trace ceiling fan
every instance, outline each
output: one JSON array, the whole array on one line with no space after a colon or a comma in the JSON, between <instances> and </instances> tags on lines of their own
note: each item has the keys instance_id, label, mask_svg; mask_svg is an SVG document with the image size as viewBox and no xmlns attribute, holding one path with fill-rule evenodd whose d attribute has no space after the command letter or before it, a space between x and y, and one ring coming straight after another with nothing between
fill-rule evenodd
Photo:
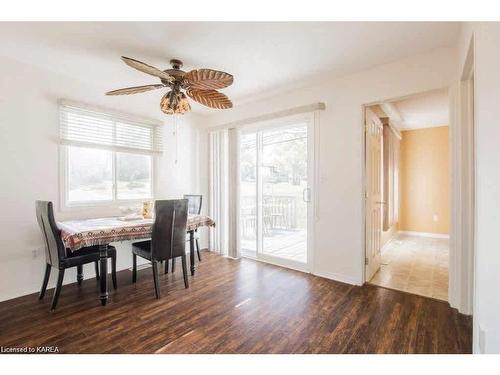
<instances>
[{"instance_id":1,"label":"ceiling fan","mask_svg":"<svg viewBox=\"0 0 500 375\"><path fill-rule=\"evenodd\" d=\"M135 94L157 89L166 88L171 89L161 98L160 107L163 112L167 114L183 114L191 109L189 102L185 94L195 101L207 107L218 109L223 109L232 108L233 104L227 96L216 90L230 86L233 82L233 76L225 72L209 69L197 69L186 72L180 69L182 66L182 61L175 59L170 60L171 68L163 71L140 61L127 57L122 56L121 59L129 66L145 73L159 78L162 84L155 84L125 88L107 92L106 95L124 95Z\"/></svg>"}]
</instances>

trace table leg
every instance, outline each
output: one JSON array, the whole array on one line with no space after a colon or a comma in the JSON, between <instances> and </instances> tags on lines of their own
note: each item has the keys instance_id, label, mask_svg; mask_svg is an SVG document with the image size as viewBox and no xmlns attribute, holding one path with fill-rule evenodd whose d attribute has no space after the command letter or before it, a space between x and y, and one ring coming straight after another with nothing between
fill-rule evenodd
<instances>
[{"instance_id":1,"label":"table leg","mask_svg":"<svg viewBox=\"0 0 500 375\"><path fill-rule=\"evenodd\" d=\"M107 274L107 267L108 245L106 244L104 245L99 245L99 249L100 255L99 259L100 261L100 299L102 306L106 305L108 299Z\"/></svg>"},{"instance_id":2,"label":"table leg","mask_svg":"<svg viewBox=\"0 0 500 375\"><path fill-rule=\"evenodd\" d=\"M195 256L194 237L194 232L192 229L190 232L189 230L190 248L190 267L191 275L194 275L195 273L196 268L195 263Z\"/></svg>"}]
</instances>

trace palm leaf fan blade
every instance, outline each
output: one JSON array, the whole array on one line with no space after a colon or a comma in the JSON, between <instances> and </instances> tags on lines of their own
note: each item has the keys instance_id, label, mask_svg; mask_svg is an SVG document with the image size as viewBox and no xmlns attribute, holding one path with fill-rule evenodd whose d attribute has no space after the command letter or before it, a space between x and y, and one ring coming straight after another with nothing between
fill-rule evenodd
<instances>
[{"instance_id":1,"label":"palm leaf fan blade","mask_svg":"<svg viewBox=\"0 0 500 375\"><path fill-rule=\"evenodd\" d=\"M145 63L128 57L122 56L121 59L129 66L144 73L157 77L165 81L170 82L174 82L174 77L165 72L164 72L159 69L149 65Z\"/></svg>"},{"instance_id":2,"label":"palm leaf fan blade","mask_svg":"<svg viewBox=\"0 0 500 375\"><path fill-rule=\"evenodd\" d=\"M186 92L189 97L199 103L208 107L218 109L225 109L232 108L233 105L230 99L226 95L215 90L188 89Z\"/></svg>"},{"instance_id":3,"label":"palm leaf fan blade","mask_svg":"<svg viewBox=\"0 0 500 375\"><path fill-rule=\"evenodd\" d=\"M187 87L195 89L209 90L213 90L220 89L230 86L233 82L234 77L230 74L225 72L208 69L199 69L195 70L192 70L184 75L184 79L186 83Z\"/></svg>"},{"instance_id":4,"label":"palm leaf fan blade","mask_svg":"<svg viewBox=\"0 0 500 375\"><path fill-rule=\"evenodd\" d=\"M145 92L166 87L162 84L155 84L151 85L148 85L132 87L114 90L107 92L106 95L127 95Z\"/></svg>"}]
</instances>

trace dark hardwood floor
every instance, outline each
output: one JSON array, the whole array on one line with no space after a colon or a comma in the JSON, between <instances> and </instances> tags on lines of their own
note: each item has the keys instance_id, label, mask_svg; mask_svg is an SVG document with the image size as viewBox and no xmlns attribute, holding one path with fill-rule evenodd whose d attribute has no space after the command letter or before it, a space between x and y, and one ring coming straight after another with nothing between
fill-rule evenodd
<instances>
[{"instance_id":1,"label":"dark hardwood floor","mask_svg":"<svg viewBox=\"0 0 500 375\"><path fill-rule=\"evenodd\" d=\"M98 299L98 285L95 279L85 280L80 288L76 284L64 285L56 312L50 313L50 300L54 290L48 291L44 301L38 302L36 293L0 303L0 346L8 347L41 346L58 346L61 353L471 353L471 318L459 314L443 302L369 285L357 287L249 260L230 260L205 251L196 275L190 278L190 288L185 290L181 270L178 266L175 274L161 274L162 299L154 299L153 281L150 269L139 271L137 284L131 284L131 272L127 270L118 273L118 290L110 290L110 299L107 306L102 307Z\"/></svg>"}]
</instances>

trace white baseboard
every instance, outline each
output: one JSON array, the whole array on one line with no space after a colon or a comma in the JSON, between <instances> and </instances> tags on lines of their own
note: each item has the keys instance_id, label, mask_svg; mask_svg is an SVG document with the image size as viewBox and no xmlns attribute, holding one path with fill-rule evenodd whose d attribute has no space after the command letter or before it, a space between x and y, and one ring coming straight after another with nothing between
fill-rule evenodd
<instances>
[{"instance_id":1,"label":"white baseboard","mask_svg":"<svg viewBox=\"0 0 500 375\"><path fill-rule=\"evenodd\" d=\"M362 282L359 280L355 278L350 275L345 275L336 273L332 273L328 272L329 273L321 272L311 272L313 275L344 283L352 285L362 286Z\"/></svg>"},{"instance_id":2,"label":"white baseboard","mask_svg":"<svg viewBox=\"0 0 500 375\"><path fill-rule=\"evenodd\" d=\"M423 237L434 238L445 239L449 239L449 234L428 233L424 232L408 231L398 231L399 234L403 234L416 236Z\"/></svg>"}]
</instances>

